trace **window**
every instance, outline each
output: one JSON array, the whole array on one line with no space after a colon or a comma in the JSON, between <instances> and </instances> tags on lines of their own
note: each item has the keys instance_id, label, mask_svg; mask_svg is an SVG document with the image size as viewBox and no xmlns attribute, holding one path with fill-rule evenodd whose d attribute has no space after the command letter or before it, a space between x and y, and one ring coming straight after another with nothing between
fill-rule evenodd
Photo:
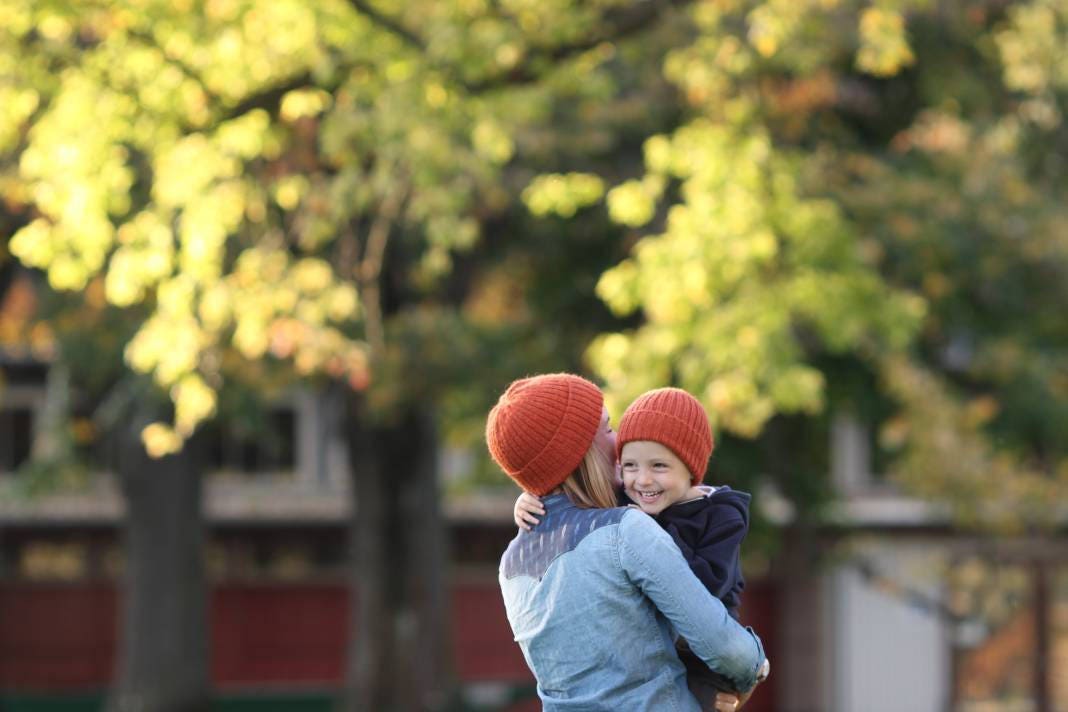
<instances>
[{"instance_id":1,"label":"window","mask_svg":"<svg viewBox=\"0 0 1068 712\"><path fill-rule=\"evenodd\" d=\"M23 406L12 406L0 405L0 472L7 473L12 472L22 465L29 457L32 447L34 412L32 408Z\"/></svg>"},{"instance_id":2,"label":"window","mask_svg":"<svg viewBox=\"0 0 1068 712\"><path fill-rule=\"evenodd\" d=\"M29 459L32 451L38 415L45 401L45 388L47 368L36 364L4 363L0 365L0 435L0 473L12 473Z\"/></svg>"},{"instance_id":3,"label":"window","mask_svg":"<svg viewBox=\"0 0 1068 712\"><path fill-rule=\"evenodd\" d=\"M215 423L205 429L208 470L235 473L292 473L295 469L295 443L296 413L290 408L274 408L253 422Z\"/></svg>"}]
</instances>

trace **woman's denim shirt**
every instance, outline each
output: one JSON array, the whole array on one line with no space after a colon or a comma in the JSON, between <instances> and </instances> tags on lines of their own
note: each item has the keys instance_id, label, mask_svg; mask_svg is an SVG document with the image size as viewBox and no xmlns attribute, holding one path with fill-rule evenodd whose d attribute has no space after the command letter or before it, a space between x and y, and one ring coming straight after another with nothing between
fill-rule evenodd
<instances>
[{"instance_id":1,"label":"woman's denim shirt","mask_svg":"<svg viewBox=\"0 0 1068 712\"><path fill-rule=\"evenodd\" d=\"M689 643L694 652L714 670L728 677L743 691L752 687L765 656L759 638L731 618L721 602L710 595L691 571L673 540L652 518L634 508L578 509L563 494L545 498L546 517L530 532L521 531L502 556L499 577L508 617L516 640L536 678L544 710L700 711L697 702L687 690L684 668L675 651L672 628Z\"/></svg>"}]
</instances>

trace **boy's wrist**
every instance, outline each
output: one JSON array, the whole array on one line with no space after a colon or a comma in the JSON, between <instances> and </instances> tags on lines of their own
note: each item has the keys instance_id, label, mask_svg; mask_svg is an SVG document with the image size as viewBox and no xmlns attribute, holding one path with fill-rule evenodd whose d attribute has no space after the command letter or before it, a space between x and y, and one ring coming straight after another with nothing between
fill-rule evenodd
<instances>
[{"instance_id":1,"label":"boy's wrist","mask_svg":"<svg viewBox=\"0 0 1068 712\"><path fill-rule=\"evenodd\" d=\"M766 656L756 676L756 682L761 683L765 681L770 674L770 661Z\"/></svg>"}]
</instances>

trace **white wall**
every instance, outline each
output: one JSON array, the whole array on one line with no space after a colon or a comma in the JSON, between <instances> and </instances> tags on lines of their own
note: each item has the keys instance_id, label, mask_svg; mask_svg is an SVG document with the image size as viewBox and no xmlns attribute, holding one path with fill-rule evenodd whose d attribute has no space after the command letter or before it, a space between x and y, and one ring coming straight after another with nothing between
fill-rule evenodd
<instances>
[{"instance_id":1,"label":"white wall","mask_svg":"<svg viewBox=\"0 0 1068 712\"><path fill-rule=\"evenodd\" d=\"M951 675L947 626L936 613L885 590L847 564L828 573L824 617L830 645L824 660L830 665L823 683L829 686L832 712L941 712L946 709ZM897 544L887 541L873 547L869 545L860 553L879 573L910 590L919 591L936 600L940 598L941 590L937 560L932 557L930 547Z\"/></svg>"}]
</instances>

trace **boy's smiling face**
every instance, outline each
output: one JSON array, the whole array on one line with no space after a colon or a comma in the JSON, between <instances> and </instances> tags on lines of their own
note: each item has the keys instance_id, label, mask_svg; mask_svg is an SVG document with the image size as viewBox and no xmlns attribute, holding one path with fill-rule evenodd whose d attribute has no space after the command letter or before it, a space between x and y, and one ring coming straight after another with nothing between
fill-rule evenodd
<instances>
[{"instance_id":1,"label":"boy's smiling face","mask_svg":"<svg viewBox=\"0 0 1068 712\"><path fill-rule=\"evenodd\" d=\"M695 496L691 482L691 473L682 461L668 448L654 441L632 441L626 443L621 450L620 462L625 493L646 513L654 516L673 504Z\"/></svg>"}]
</instances>

